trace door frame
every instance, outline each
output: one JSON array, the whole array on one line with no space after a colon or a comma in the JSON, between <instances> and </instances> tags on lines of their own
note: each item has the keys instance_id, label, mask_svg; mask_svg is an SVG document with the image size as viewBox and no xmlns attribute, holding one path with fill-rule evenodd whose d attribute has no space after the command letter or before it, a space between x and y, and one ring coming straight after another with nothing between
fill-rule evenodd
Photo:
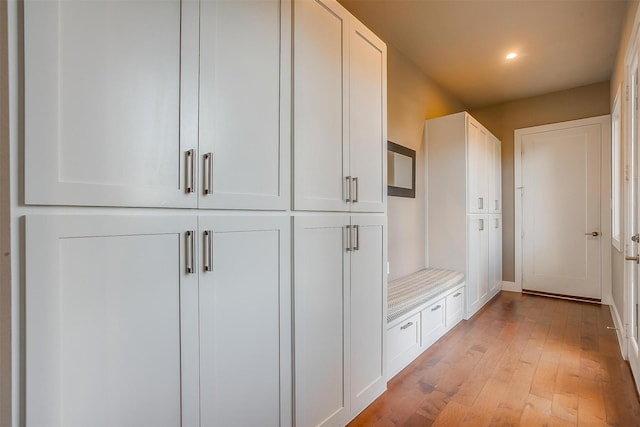
<instances>
[{"instance_id":1,"label":"door frame","mask_svg":"<svg viewBox=\"0 0 640 427\"><path fill-rule=\"evenodd\" d=\"M514 195L515 207L514 218L515 228L514 232L515 248L515 291L522 292L522 242L521 238L522 234L522 144L523 136L530 134L595 124L600 125L601 133L601 154L600 165L601 169L600 200L601 236L600 243L601 265L601 300L603 304L611 305L613 301L611 287L611 224L610 220L611 176L611 134L610 115L603 115L594 117L518 129L514 130Z\"/></svg>"}]
</instances>

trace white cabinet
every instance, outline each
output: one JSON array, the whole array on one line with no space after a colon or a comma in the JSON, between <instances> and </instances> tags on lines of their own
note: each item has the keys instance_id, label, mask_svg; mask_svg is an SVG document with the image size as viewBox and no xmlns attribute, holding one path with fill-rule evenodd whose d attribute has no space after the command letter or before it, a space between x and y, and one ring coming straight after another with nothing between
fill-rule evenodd
<instances>
[{"instance_id":1,"label":"white cabinet","mask_svg":"<svg viewBox=\"0 0 640 427\"><path fill-rule=\"evenodd\" d=\"M468 215L468 222L467 237L468 247L467 252L468 256L467 275L466 279L467 291L467 313L474 313L486 302L489 289L489 272L490 268L489 261L489 230L488 217L485 215Z\"/></svg>"},{"instance_id":2,"label":"white cabinet","mask_svg":"<svg viewBox=\"0 0 640 427\"><path fill-rule=\"evenodd\" d=\"M489 273L489 284L490 292L494 292L500 288L502 280L502 219L501 215L490 215L488 220L489 234L489 264L490 268Z\"/></svg>"},{"instance_id":3,"label":"white cabinet","mask_svg":"<svg viewBox=\"0 0 640 427\"><path fill-rule=\"evenodd\" d=\"M297 1L294 13L294 147L294 208L298 210L384 212L386 197L386 111L386 45L354 18L335 0Z\"/></svg>"},{"instance_id":4,"label":"white cabinet","mask_svg":"<svg viewBox=\"0 0 640 427\"><path fill-rule=\"evenodd\" d=\"M191 207L238 209L286 209L289 203L290 77L291 6L289 1L234 2L213 0L144 2L129 1L107 2L29 1L25 1L25 200L27 204L108 206Z\"/></svg>"},{"instance_id":5,"label":"white cabinet","mask_svg":"<svg viewBox=\"0 0 640 427\"><path fill-rule=\"evenodd\" d=\"M202 183L199 189L201 208L265 209L286 209L289 205L289 178L291 47L291 2L287 0L237 1L200 0L200 26L199 148Z\"/></svg>"},{"instance_id":6,"label":"white cabinet","mask_svg":"<svg viewBox=\"0 0 640 427\"><path fill-rule=\"evenodd\" d=\"M295 357L295 423L302 426L321 425L343 425L381 394L386 388L383 366L385 292L383 268L384 262L384 217L315 216L294 218L294 233Z\"/></svg>"},{"instance_id":7,"label":"white cabinet","mask_svg":"<svg viewBox=\"0 0 640 427\"><path fill-rule=\"evenodd\" d=\"M489 180L489 213L494 214L502 212L502 193L501 154L501 142L494 136L490 134L490 142L489 146L491 174Z\"/></svg>"},{"instance_id":8,"label":"white cabinet","mask_svg":"<svg viewBox=\"0 0 640 427\"><path fill-rule=\"evenodd\" d=\"M428 213L427 238L429 266L466 272L466 308L465 317L469 318L501 289L501 231L502 227L501 204L501 165L500 160L501 142L465 111L455 114L429 120L425 123Z\"/></svg>"},{"instance_id":9,"label":"white cabinet","mask_svg":"<svg viewBox=\"0 0 640 427\"><path fill-rule=\"evenodd\" d=\"M289 260L289 230L287 217L233 217L157 216L44 215L26 217L26 418L28 427L65 427L131 425L140 426L291 425L291 367ZM260 355L259 364L254 360L257 351ZM251 404L251 412L241 409Z\"/></svg>"}]
</instances>

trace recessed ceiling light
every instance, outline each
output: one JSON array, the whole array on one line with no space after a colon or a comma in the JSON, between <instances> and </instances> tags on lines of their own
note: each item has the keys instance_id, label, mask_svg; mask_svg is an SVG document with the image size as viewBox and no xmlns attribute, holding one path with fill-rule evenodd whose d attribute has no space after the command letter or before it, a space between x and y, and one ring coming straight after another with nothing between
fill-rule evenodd
<instances>
[{"instance_id":1,"label":"recessed ceiling light","mask_svg":"<svg viewBox=\"0 0 640 427\"><path fill-rule=\"evenodd\" d=\"M508 53L505 58L509 60L514 59L518 56L518 54L514 52L510 52L512 53Z\"/></svg>"}]
</instances>

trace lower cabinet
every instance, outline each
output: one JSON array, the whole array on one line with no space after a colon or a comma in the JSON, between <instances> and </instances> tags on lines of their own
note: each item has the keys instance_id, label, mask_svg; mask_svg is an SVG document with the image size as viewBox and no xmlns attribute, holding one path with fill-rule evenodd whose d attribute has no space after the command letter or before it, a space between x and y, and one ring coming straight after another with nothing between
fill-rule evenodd
<instances>
[{"instance_id":1,"label":"lower cabinet","mask_svg":"<svg viewBox=\"0 0 640 427\"><path fill-rule=\"evenodd\" d=\"M147 426L151 427L242 426L286 426L292 424L289 218L284 216L198 216L40 215L26 217L26 427Z\"/></svg>"},{"instance_id":2,"label":"lower cabinet","mask_svg":"<svg viewBox=\"0 0 640 427\"><path fill-rule=\"evenodd\" d=\"M302 427L324 425L344 425L386 389L383 353L385 338L384 316L386 303L384 266L385 262L384 228L385 216L345 216L298 216L294 218L295 372L295 424Z\"/></svg>"},{"instance_id":3,"label":"lower cabinet","mask_svg":"<svg viewBox=\"0 0 640 427\"><path fill-rule=\"evenodd\" d=\"M464 318L465 285L463 284L455 288L444 291L420 306L389 323L387 329L387 376L389 380L409 364Z\"/></svg>"},{"instance_id":4,"label":"lower cabinet","mask_svg":"<svg viewBox=\"0 0 640 427\"><path fill-rule=\"evenodd\" d=\"M474 215L467 215L467 304L466 319L470 318L487 302L501 290L502 258L502 218L501 214L489 215Z\"/></svg>"}]
</instances>

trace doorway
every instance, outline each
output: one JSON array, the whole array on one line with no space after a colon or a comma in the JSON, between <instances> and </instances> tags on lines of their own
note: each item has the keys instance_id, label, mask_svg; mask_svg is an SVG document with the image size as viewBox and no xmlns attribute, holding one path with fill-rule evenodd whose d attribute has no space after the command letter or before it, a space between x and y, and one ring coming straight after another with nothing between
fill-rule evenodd
<instances>
[{"instance_id":1,"label":"doorway","mask_svg":"<svg viewBox=\"0 0 640 427\"><path fill-rule=\"evenodd\" d=\"M610 214L609 209L610 115L515 130L515 158L516 286L524 292L562 297L608 304L611 299L610 282Z\"/></svg>"}]
</instances>

